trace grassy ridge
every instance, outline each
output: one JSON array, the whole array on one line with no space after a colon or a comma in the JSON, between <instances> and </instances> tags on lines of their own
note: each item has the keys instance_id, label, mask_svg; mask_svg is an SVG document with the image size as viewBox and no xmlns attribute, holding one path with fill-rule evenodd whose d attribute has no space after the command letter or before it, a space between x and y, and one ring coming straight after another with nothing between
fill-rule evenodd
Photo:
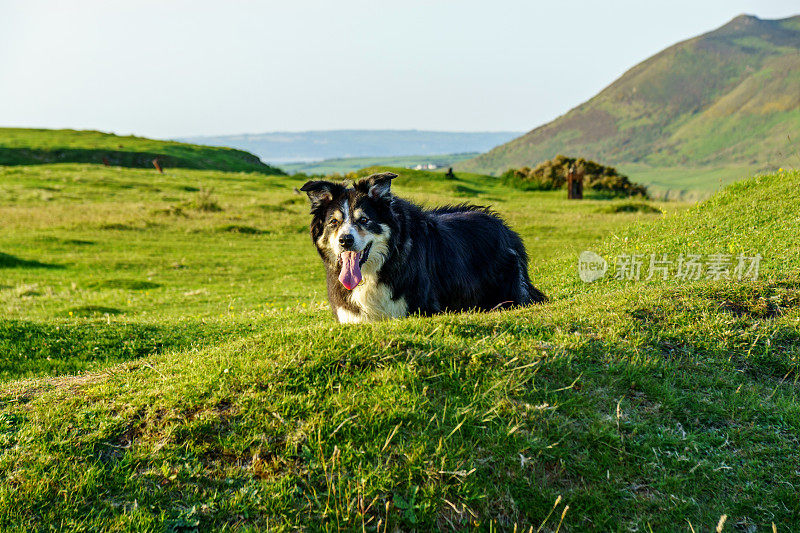
<instances>
[{"instance_id":1,"label":"grassy ridge","mask_svg":"<svg viewBox=\"0 0 800 533\"><path fill-rule=\"evenodd\" d=\"M161 166L165 168L173 167L235 171L261 172L267 174L282 174L282 170L265 164L252 154L239 150L187 144L170 141L160 141L132 136L120 136L94 131L56 130L9 128L0 128L0 165L24 165L54 163L90 163L99 164L105 162L113 166L153 168L153 159L158 158Z\"/></svg>"},{"instance_id":2,"label":"grassy ridge","mask_svg":"<svg viewBox=\"0 0 800 533\"><path fill-rule=\"evenodd\" d=\"M9 382L0 387L0 469L0 524L7 529L163 529L412 529L528 526L567 530L674 529L711 530L726 513L729 527L789 530L800 518L796 494L800 478L797 358L800 348L800 263L797 221L799 172L763 176L732 187L699 207L662 214L611 213L624 202L567 202L557 193L511 192L489 178L463 173L454 182L434 173L402 172L394 184L401 194L432 203L468 199L493 204L521 232L531 254L533 280L554 300L549 304L510 312L413 318L360 327L337 326L322 303L324 287L308 237L296 230L306 220L305 205L294 201L292 178L275 177L264 191L242 175L183 172L162 183L141 182L138 170L58 166L0 178L4 191L11 191L18 227L0 230L0 248L18 261L0 270L4 308L18 321L68 328L168 326L177 339L142 345L148 356L93 373ZM746 282L623 282L609 277L588 286L577 281L575 253L588 247L610 259L620 253L763 253L762 278ZM62 314L66 303L120 306L133 296L123 313L84 318ZM219 211L199 211L184 183L217 186ZM39 191L43 172L66 173L60 191ZM107 264L123 270L129 283L104 284ZM53 214L55 202L76 206L84 193L90 204ZM170 263L190 252L179 275L171 276ZM260 234L219 230L231 225L260 229ZM208 287L200 302L180 295ZM25 232L40 233L48 239L31 244ZM74 244L90 238L85 223L93 224L93 244ZM125 224L134 229L100 229L106 224ZM31 267L30 261L64 268Z\"/></svg>"}]
</instances>

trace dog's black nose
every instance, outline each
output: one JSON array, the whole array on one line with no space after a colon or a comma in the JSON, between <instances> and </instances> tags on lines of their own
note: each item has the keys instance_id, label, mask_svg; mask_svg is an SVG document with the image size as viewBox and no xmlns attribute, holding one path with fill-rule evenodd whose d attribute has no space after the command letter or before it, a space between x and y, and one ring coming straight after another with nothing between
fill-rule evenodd
<instances>
[{"instance_id":1,"label":"dog's black nose","mask_svg":"<svg viewBox=\"0 0 800 533\"><path fill-rule=\"evenodd\" d=\"M355 240L352 234L346 234L341 236L340 235L339 241L340 245L345 249L350 249L353 245Z\"/></svg>"}]
</instances>

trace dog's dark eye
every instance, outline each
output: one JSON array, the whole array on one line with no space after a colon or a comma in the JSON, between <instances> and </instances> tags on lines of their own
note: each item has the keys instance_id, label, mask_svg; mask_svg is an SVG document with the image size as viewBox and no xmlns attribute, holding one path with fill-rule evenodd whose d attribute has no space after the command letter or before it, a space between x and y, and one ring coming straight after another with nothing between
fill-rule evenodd
<instances>
[{"instance_id":1,"label":"dog's dark eye","mask_svg":"<svg viewBox=\"0 0 800 533\"><path fill-rule=\"evenodd\" d=\"M339 221L337 219L333 218L329 220L328 224L333 227L337 226L339 223Z\"/></svg>"},{"instance_id":2,"label":"dog's dark eye","mask_svg":"<svg viewBox=\"0 0 800 533\"><path fill-rule=\"evenodd\" d=\"M366 224L369 222L369 218L366 216L361 216L358 221L360 225L361 224Z\"/></svg>"}]
</instances>

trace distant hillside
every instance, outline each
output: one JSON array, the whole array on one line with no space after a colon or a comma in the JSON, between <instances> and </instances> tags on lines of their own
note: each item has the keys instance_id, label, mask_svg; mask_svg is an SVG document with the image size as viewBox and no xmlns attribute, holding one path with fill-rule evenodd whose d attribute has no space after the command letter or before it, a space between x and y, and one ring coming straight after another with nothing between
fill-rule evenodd
<instances>
[{"instance_id":1,"label":"distant hillside","mask_svg":"<svg viewBox=\"0 0 800 533\"><path fill-rule=\"evenodd\" d=\"M178 139L185 142L216 146L228 146L249 151L269 162L279 164L294 162L305 162L339 158L428 155L474 152L483 152L517 137L522 132L451 132L408 130L333 130L331 131L279 132L211 137L190 137Z\"/></svg>"},{"instance_id":2,"label":"distant hillside","mask_svg":"<svg viewBox=\"0 0 800 533\"><path fill-rule=\"evenodd\" d=\"M154 140L132 136L121 136L94 131L0 128L0 165L23 165L53 163L107 163L114 166L152 168L152 162L157 156L163 168L177 167L213 170L259 172L269 174L285 174L280 169L264 164L257 156L240 150L187 144L171 141Z\"/></svg>"},{"instance_id":3,"label":"distant hillside","mask_svg":"<svg viewBox=\"0 0 800 533\"><path fill-rule=\"evenodd\" d=\"M789 156L800 152L800 16L779 20L763 20L743 14L717 30L677 44L636 65L599 94L555 120L476 158L456 165L460 169L497 174L508 168L534 164L561 154L591 158L609 164L638 163L656 166L746 165L765 168L800 164L800 156Z\"/></svg>"},{"instance_id":4,"label":"distant hillside","mask_svg":"<svg viewBox=\"0 0 800 533\"><path fill-rule=\"evenodd\" d=\"M459 154L425 155L401 156L384 156L330 159L314 162L295 163L283 164L282 168L289 173L322 174L330 174L335 173L344 174L368 167L381 166L408 168L430 169L451 167L456 163L480 155L476 152Z\"/></svg>"}]
</instances>

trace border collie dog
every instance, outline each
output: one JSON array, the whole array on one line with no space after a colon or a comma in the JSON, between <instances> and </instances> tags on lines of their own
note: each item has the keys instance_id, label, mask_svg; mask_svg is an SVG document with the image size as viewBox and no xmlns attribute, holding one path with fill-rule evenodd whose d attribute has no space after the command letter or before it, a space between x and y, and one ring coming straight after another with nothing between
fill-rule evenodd
<instances>
[{"instance_id":1,"label":"border collie dog","mask_svg":"<svg viewBox=\"0 0 800 533\"><path fill-rule=\"evenodd\" d=\"M505 306L519 306L545 301L546 297L531 284L527 271L528 258L520 237L506 225L500 217L488 208L471 205L448 206L426 210L391 193L391 180L398 176L392 173L381 173L362 179L352 186L326 181L309 181L300 189L308 194L311 204L311 236L327 271L328 298L335 317L342 323L368 322L420 313L424 315L446 311L481 310L486 311Z\"/></svg>"}]
</instances>

